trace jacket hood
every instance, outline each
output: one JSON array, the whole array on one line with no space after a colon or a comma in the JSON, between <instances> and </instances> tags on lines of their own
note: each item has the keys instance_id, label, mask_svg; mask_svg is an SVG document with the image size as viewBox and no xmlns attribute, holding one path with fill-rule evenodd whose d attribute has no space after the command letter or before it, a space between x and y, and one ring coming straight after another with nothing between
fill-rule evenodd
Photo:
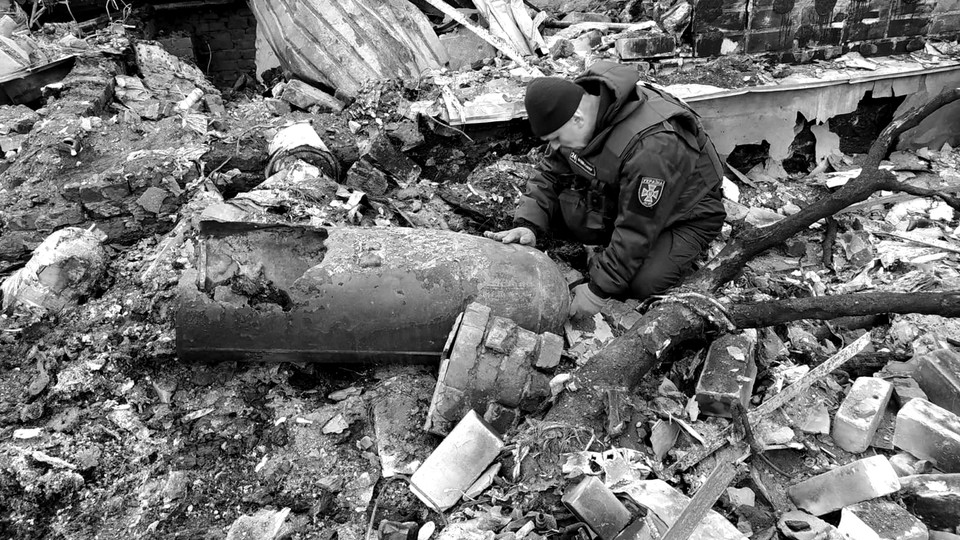
<instances>
[{"instance_id":1,"label":"jacket hood","mask_svg":"<svg viewBox=\"0 0 960 540\"><path fill-rule=\"evenodd\" d=\"M609 61L598 61L573 81L589 90L592 85L598 83L609 89L612 96L612 101L599 119L597 125L598 130L627 116L643 103L637 99L636 85L639 81L639 74L636 68Z\"/></svg>"}]
</instances>

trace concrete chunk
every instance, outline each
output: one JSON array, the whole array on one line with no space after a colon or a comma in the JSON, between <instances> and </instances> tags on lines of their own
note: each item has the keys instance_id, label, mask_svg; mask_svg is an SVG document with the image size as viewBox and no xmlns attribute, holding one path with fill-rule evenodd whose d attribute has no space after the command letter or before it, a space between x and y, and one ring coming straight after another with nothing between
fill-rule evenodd
<instances>
[{"instance_id":1,"label":"concrete chunk","mask_svg":"<svg viewBox=\"0 0 960 540\"><path fill-rule=\"evenodd\" d=\"M928 399L928 397L916 380L911 377L906 376L904 377L895 377L888 380L894 385L894 396L898 405L902 407L911 400L917 398Z\"/></svg>"},{"instance_id":2,"label":"concrete chunk","mask_svg":"<svg viewBox=\"0 0 960 540\"><path fill-rule=\"evenodd\" d=\"M319 107L321 112L338 112L342 111L345 105L341 101L327 93L299 80L295 79L288 81L279 97L281 99L300 109L307 110L314 106Z\"/></svg>"},{"instance_id":3,"label":"concrete chunk","mask_svg":"<svg viewBox=\"0 0 960 540\"><path fill-rule=\"evenodd\" d=\"M561 501L602 540L612 540L628 525L632 518L630 512L600 480L593 476L587 476L580 483L564 492Z\"/></svg>"},{"instance_id":4,"label":"concrete chunk","mask_svg":"<svg viewBox=\"0 0 960 540\"><path fill-rule=\"evenodd\" d=\"M955 414L960 415L960 354L950 349L939 349L917 359L917 370L914 376L920 387L926 394L929 401Z\"/></svg>"},{"instance_id":5,"label":"concrete chunk","mask_svg":"<svg viewBox=\"0 0 960 540\"><path fill-rule=\"evenodd\" d=\"M839 532L846 535L850 538L860 540L928 540L929 533L927 527L919 520L897 504L890 501L877 499L863 502L842 509L840 522L838 528Z\"/></svg>"},{"instance_id":6,"label":"concrete chunk","mask_svg":"<svg viewBox=\"0 0 960 540\"><path fill-rule=\"evenodd\" d=\"M696 389L696 399L702 413L722 417L731 417L732 405L735 401L739 401L746 407L749 403L757 373L755 354L758 338L756 330L747 330L739 334L727 334L714 341L710 347Z\"/></svg>"},{"instance_id":7,"label":"concrete chunk","mask_svg":"<svg viewBox=\"0 0 960 540\"><path fill-rule=\"evenodd\" d=\"M837 510L847 506L893 493L900 489L899 477L885 456L878 455L856 461L808 479L788 487L787 494L798 507L818 516Z\"/></svg>"},{"instance_id":8,"label":"concrete chunk","mask_svg":"<svg viewBox=\"0 0 960 540\"><path fill-rule=\"evenodd\" d=\"M960 472L951 474L929 474L909 476L901 478L902 493L909 509L930 528L946 530L953 530L960 525Z\"/></svg>"},{"instance_id":9,"label":"concrete chunk","mask_svg":"<svg viewBox=\"0 0 960 540\"><path fill-rule=\"evenodd\" d=\"M918 457L933 461L936 467L945 472L960 472L960 416L923 399L913 399L898 412L894 441L895 446Z\"/></svg>"},{"instance_id":10,"label":"concrete chunk","mask_svg":"<svg viewBox=\"0 0 960 540\"><path fill-rule=\"evenodd\" d=\"M495 459L505 444L498 435L471 409L409 479L411 491L430 508L442 512L456 504L464 493Z\"/></svg>"},{"instance_id":11,"label":"concrete chunk","mask_svg":"<svg viewBox=\"0 0 960 540\"><path fill-rule=\"evenodd\" d=\"M638 504L651 510L658 517L669 526L673 526L691 499L662 480L646 480L631 483L621 491ZM691 535L688 540L745 540L746 536L725 518L715 511L710 510Z\"/></svg>"},{"instance_id":12,"label":"concrete chunk","mask_svg":"<svg viewBox=\"0 0 960 540\"><path fill-rule=\"evenodd\" d=\"M488 328L484 345L487 349L490 349L500 353L508 353L517 339L517 325L509 319L501 317L493 317L493 321Z\"/></svg>"},{"instance_id":13,"label":"concrete chunk","mask_svg":"<svg viewBox=\"0 0 960 540\"><path fill-rule=\"evenodd\" d=\"M859 453L865 451L869 446L880 423L893 391L893 385L881 379L870 377L860 377L855 381L836 414L834 420L832 436L837 445L850 453Z\"/></svg>"},{"instance_id":14,"label":"concrete chunk","mask_svg":"<svg viewBox=\"0 0 960 540\"><path fill-rule=\"evenodd\" d=\"M926 460L922 460L913 455L908 452L901 452L889 457L889 461L899 476L902 477L920 474L925 474L929 472L932 467L931 461Z\"/></svg>"}]
</instances>

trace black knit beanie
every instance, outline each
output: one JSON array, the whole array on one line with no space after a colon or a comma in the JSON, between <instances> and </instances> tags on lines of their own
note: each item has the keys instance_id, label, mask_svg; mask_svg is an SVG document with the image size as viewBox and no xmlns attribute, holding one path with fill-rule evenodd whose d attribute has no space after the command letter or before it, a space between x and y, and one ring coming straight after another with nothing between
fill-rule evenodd
<instances>
[{"instance_id":1,"label":"black knit beanie","mask_svg":"<svg viewBox=\"0 0 960 540\"><path fill-rule=\"evenodd\" d=\"M584 92L583 88L576 84L565 79L554 77L543 77L533 79L527 86L525 97L525 107L534 136L542 137L557 130L572 118L579 105Z\"/></svg>"}]
</instances>

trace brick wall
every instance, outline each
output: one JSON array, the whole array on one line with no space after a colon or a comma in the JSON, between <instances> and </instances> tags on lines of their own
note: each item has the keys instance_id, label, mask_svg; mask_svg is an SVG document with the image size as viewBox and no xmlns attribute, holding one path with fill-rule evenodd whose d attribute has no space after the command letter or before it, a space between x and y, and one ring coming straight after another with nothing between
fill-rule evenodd
<instances>
[{"instance_id":1,"label":"brick wall","mask_svg":"<svg viewBox=\"0 0 960 540\"><path fill-rule=\"evenodd\" d=\"M194 61L213 83L220 87L231 87L243 73L254 76L256 69L256 21L252 12L243 1L224 6L195 9L157 11L156 23L158 34L156 38L162 42L183 42L175 36L188 36L193 44Z\"/></svg>"},{"instance_id":2,"label":"brick wall","mask_svg":"<svg viewBox=\"0 0 960 540\"><path fill-rule=\"evenodd\" d=\"M773 53L785 61L799 61L837 56L849 51L856 51L868 56L899 54L922 49L927 39L955 40L960 34L960 0L699 0L696 4L693 25L695 50L698 56L713 56L719 54L725 40L728 47L736 42L738 52L755 53Z\"/></svg>"}]
</instances>

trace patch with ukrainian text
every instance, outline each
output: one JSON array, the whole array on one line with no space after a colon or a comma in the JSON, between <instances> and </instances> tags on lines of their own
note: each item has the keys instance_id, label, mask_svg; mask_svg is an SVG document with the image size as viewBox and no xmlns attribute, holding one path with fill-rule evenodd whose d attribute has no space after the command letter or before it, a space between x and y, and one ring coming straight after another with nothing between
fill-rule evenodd
<instances>
[{"instance_id":1,"label":"patch with ukrainian text","mask_svg":"<svg viewBox=\"0 0 960 540\"><path fill-rule=\"evenodd\" d=\"M651 177L642 177L640 183L638 190L638 197L640 204L646 207L651 208L657 204L661 197L665 183L664 180Z\"/></svg>"},{"instance_id":2,"label":"patch with ukrainian text","mask_svg":"<svg viewBox=\"0 0 960 540\"><path fill-rule=\"evenodd\" d=\"M596 177L596 169L591 163L580 157L576 151L574 151L569 153L569 161L575 165L583 171L588 175L592 177Z\"/></svg>"}]
</instances>

